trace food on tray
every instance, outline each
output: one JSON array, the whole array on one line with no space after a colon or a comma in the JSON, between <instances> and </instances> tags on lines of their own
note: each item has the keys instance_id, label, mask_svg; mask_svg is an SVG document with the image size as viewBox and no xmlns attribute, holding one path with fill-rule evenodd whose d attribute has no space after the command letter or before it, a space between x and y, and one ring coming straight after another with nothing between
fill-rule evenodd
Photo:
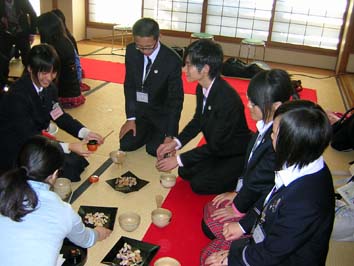
<instances>
[{"instance_id":1,"label":"food on tray","mask_svg":"<svg viewBox=\"0 0 354 266\"><path fill-rule=\"evenodd\" d=\"M117 258L121 260L122 261L118 264L120 265L129 266L136 266L140 265L142 261L141 253L142 252L138 249L133 250L130 244L124 243L123 247L120 249L116 256Z\"/></svg>"},{"instance_id":2,"label":"food on tray","mask_svg":"<svg viewBox=\"0 0 354 266\"><path fill-rule=\"evenodd\" d=\"M117 189L125 187L132 187L136 185L137 183L137 179L135 177L127 176L124 176L117 178L115 182L115 186Z\"/></svg>"},{"instance_id":3,"label":"food on tray","mask_svg":"<svg viewBox=\"0 0 354 266\"><path fill-rule=\"evenodd\" d=\"M84 222L87 224L88 224L92 225L96 227L97 226L103 226L108 222L109 218L109 217L102 212L97 212L93 214L91 213L87 213L84 218Z\"/></svg>"}]
</instances>

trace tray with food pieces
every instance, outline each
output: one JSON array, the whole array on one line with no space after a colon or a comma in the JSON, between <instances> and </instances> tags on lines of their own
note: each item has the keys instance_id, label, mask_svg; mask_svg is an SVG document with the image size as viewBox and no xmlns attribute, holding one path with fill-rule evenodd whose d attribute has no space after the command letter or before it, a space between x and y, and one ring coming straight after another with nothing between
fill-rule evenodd
<instances>
[{"instance_id":1,"label":"tray with food pieces","mask_svg":"<svg viewBox=\"0 0 354 266\"><path fill-rule=\"evenodd\" d=\"M84 266L87 260L87 249L78 246L73 243L66 238L65 238L61 249L60 252L65 260L62 266Z\"/></svg>"},{"instance_id":2,"label":"tray with food pieces","mask_svg":"<svg viewBox=\"0 0 354 266\"><path fill-rule=\"evenodd\" d=\"M159 246L145 242L123 236L122 236L109 252L103 259L101 263L108 265L121 266L121 265L128 266L148 266L150 262L156 254L159 249Z\"/></svg>"},{"instance_id":3,"label":"tray with food pieces","mask_svg":"<svg viewBox=\"0 0 354 266\"><path fill-rule=\"evenodd\" d=\"M132 173L133 172L128 171L120 176L121 177L114 178L106 181L112 188L116 190L124 193L128 193L140 190L143 187L149 183L148 181L141 179Z\"/></svg>"},{"instance_id":4,"label":"tray with food pieces","mask_svg":"<svg viewBox=\"0 0 354 266\"><path fill-rule=\"evenodd\" d=\"M93 228L97 226L102 226L107 228L113 230L117 212L118 208L116 207L109 207L89 206L80 206L78 213L82 219L83 223L87 226Z\"/></svg>"}]
</instances>

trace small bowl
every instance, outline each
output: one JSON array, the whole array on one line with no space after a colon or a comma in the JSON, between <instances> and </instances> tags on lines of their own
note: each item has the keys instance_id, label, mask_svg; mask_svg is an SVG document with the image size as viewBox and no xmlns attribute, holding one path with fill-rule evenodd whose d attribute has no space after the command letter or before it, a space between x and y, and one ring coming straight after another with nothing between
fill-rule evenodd
<instances>
[{"instance_id":1,"label":"small bowl","mask_svg":"<svg viewBox=\"0 0 354 266\"><path fill-rule=\"evenodd\" d=\"M172 213L170 210L163 208L158 208L154 210L153 210L151 214L151 218L153 223L154 224L158 227L162 228L166 226L170 223L172 217Z\"/></svg>"},{"instance_id":2,"label":"small bowl","mask_svg":"<svg viewBox=\"0 0 354 266\"><path fill-rule=\"evenodd\" d=\"M155 261L154 266L181 266L181 263L175 259L171 257L163 257L159 258L159 259Z\"/></svg>"},{"instance_id":3,"label":"small bowl","mask_svg":"<svg viewBox=\"0 0 354 266\"><path fill-rule=\"evenodd\" d=\"M98 145L97 140L89 140L87 144L87 149L90 151L96 151L98 147Z\"/></svg>"},{"instance_id":4,"label":"small bowl","mask_svg":"<svg viewBox=\"0 0 354 266\"><path fill-rule=\"evenodd\" d=\"M137 213L132 212L129 212L121 214L118 218L119 222L119 223L122 229L123 229L128 232L131 232L135 230L139 226L141 218Z\"/></svg>"},{"instance_id":5,"label":"small bowl","mask_svg":"<svg viewBox=\"0 0 354 266\"><path fill-rule=\"evenodd\" d=\"M164 173L160 175L160 181L161 185L165 188L169 188L173 187L176 183L176 175L171 173Z\"/></svg>"},{"instance_id":6,"label":"small bowl","mask_svg":"<svg viewBox=\"0 0 354 266\"><path fill-rule=\"evenodd\" d=\"M109 155L112 161L117 164L123 164L125 160L126 156L126 153L123 151L121 151L117 150L119 151L114 151L110 152L110 154Z\"/></svg>"}]
</instances>

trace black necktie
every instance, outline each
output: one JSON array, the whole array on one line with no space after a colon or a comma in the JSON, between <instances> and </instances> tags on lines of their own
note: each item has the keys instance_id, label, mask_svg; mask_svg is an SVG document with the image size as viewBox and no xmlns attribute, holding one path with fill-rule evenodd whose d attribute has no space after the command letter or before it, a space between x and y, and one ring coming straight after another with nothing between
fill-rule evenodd
<instances>
[{"instance_id":1,"label":"black necktie","mask_svg":"<svg viewBox=\"0 0 354 266\"><path fill-rule=\"evenodd\" d=\"M148 62L145 69L145 79L146 79L149 72L152 64L152 60L148 57L147 58Z\"/></svg>"},{"instance_id":2,"label":"black necktie","mask_svg":"<svg viewBox=\"0 0 354 266\"><path fill-rule=\"evenodd\" d=\"M44 94L44 90L43 90L39 92L38 93L39 97L42 103L44 103L45 95Z\"/></svg>"}]
</instances>

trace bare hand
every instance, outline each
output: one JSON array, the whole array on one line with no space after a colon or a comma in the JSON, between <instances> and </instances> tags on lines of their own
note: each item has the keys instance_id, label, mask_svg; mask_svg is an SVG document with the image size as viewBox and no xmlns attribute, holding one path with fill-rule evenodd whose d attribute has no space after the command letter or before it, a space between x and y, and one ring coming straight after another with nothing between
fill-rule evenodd
<instances>
[{"instance_id":1,"label":"bare hand","mask_svg":"<svg viewBox=\"0 0 354 266\"><path fill-rule=\"evenodd\" d=\"M238 239L244 234L238 222L233 222L231 223L225 223L223 229L223 235L227 241L234 240Z\"/></svg>"},{"instance_id":2,"label":"bare hand","mask_svg":"<svg viewBox=\"0 0 354 266\"><path fill-rule=\"evenodd\" d=\"M111 232L112 232L111 230L101 226L96 226L94 230L96 230L98 233L98 241L101 241L105 239L109 236L110 236Z\"/></svg>"},{"instance_id":3,"label":"bare hand","mask_svg":"<svg viewBox=\"0 0 354 266\"><path fill-rule=\"evenodd\" d=\"M133 136L136 136L136 125L135 120L127 120L122 126L120 130L119 137L121 140L129 131L133 131Z\"/></svg>"},{"instance_id":4,"label":"bare hand","mask_svg":"<svg viewBox=\"0 0 354 266\"><path fill-rule=\"evenodd\" d=\"M225 204L228 205L230 205L232 201L233 201L237 194L236 192L226 192L221 194L220 194L215 197L212 201L213 205L217 208L219 208L220 204L225 201L229 201Z\"/></svg>"},{"instance_id":5,"label":"bare hand","mask_svg":"<svg viewBox=\"0 0 354 266\"><path fill-rule=\"evenodd\" d=\"M175 155L177 144L176 142L172 140L172 141L165 143L165 142L158 147L157 152L157 159L160 160L164 159L166 154Z\"/></svg>"},{"instance_id":6,"label":"bare hand","mask_svg":"<svg viewBox=\"0 0 354 266\"><path fill-rule=\"evenodd\" d=\"M215 210L211 215L211 216L214 220L218 220L218 221L222 222L229 219L236 218L237 216L235 212L232 207L233 206L226 206L226 207Z\"/></svg>"},{"instance_id":7,"label":"bare hand","mask_svg":"<svg viewBox=\"0 0 354 266\"><path fill-rule=\"evenodd\" d=\"M228 264L228 257L229 251L225 250L221 250L221 251L213 253L205 260L205 265L214 266L227 266Z\"/></svg>"},{"instance_id":8,"label":"bare hand","mask_svg":"<svg viewBox=\"0 0 354 266\"><path fill-rule=\"evenodd\" d=\"M84 141L73 143L69 143L69 150L76 153L77 154L84 157L87 157L92 154L92 152L88 150L86 145L87 143L87 141L85 139Z\"/></svg>"},{"instance_id":9,"label":"bare hand","mask_svg":"<svg viewBox=\"0 0 354 266\"><path fill-rule=\"evenodd\" d=\"M159 171L166 172L171 170L177 167L178 165L177 159L176 156L173 156L168 158L162 159L157 161L156 166L156 167Z\"/></svg>"},{"instance_id":10,"label":"bare hand","mask_svg":"<svg viewBox=\"0 0 354 266\"><path fill-rule=\"evenodd\" d=\"M104 143L104 139L103 138L100 134L93 132L90 131L87 135L85 139L86 140L97 140L98 144L100 144L100 145Z\"/></svg>"}]
</instances>

